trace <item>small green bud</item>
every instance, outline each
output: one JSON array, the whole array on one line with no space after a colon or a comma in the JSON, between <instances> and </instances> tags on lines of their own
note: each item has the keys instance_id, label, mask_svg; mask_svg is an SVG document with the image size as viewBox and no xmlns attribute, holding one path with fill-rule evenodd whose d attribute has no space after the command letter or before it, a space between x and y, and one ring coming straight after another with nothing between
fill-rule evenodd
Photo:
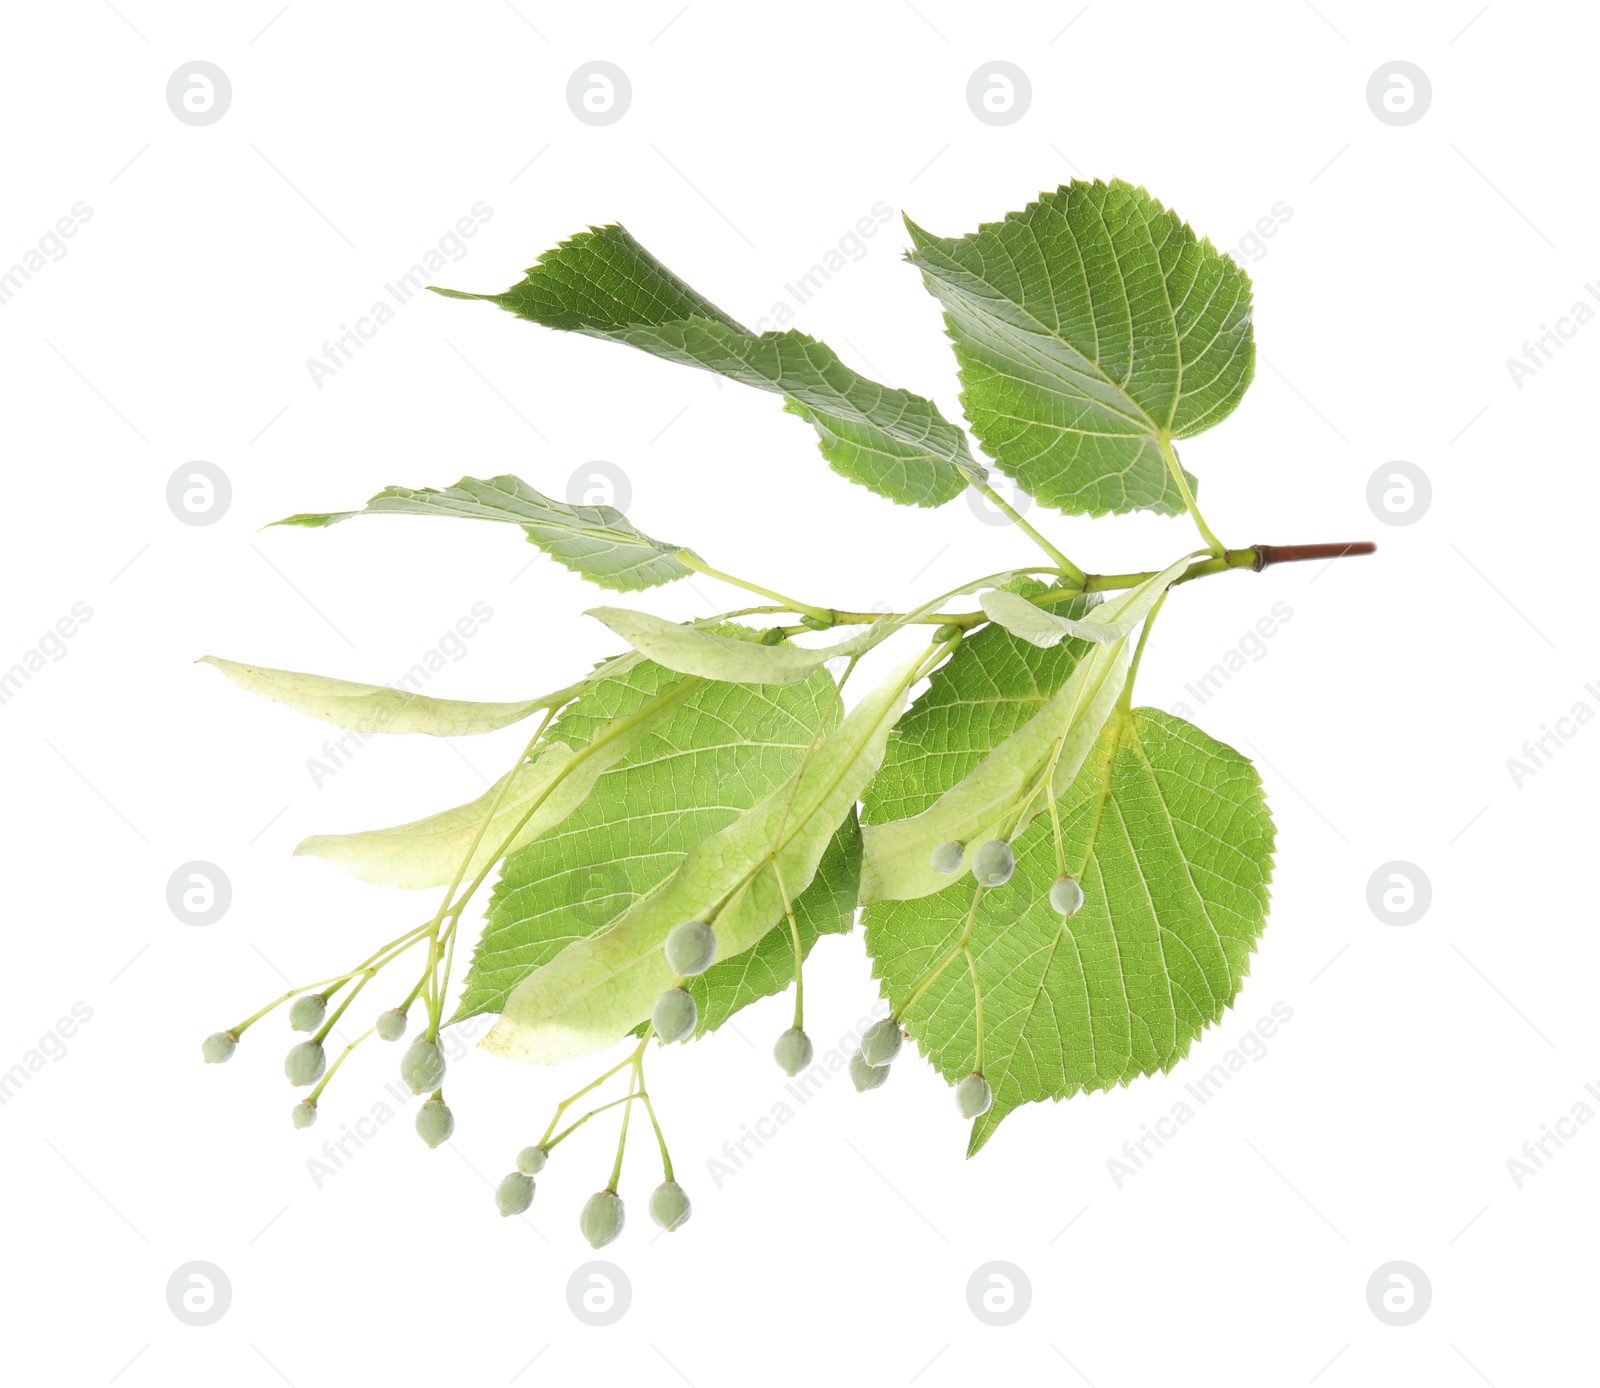
<instances>
[{"instance_id":1,"label":"small green bud","mask_svg":"<svg viewBox=\"0 0 1600 1388\"><path fill-rule=\"evenodd\" d=\"M287 1054L284 1065L285 1073L291 1084L298 1088L315 1083L324 1073L326 1066L326 1058L323 1046L314 1041L305 1041L294 1046Z\"/></svg>"},{"instance_id":2,"label":"small green bud","mask_svg":"<svg viewBox=\"0 0 1600 1388\"><path fill-rule=\"evenodd\" d=\"M862 1092L880 1087L886 1080L889 1074L889 1065L872 1066L864 1058L861 1051L857 1050L850 1058L849 1071L851 1079L857 1091Z\"/></svg>"},{"instance_id":3,"label":"small green bud","mask_svg":"<svg viewBox=\"0 0 1600 1388\"><path fill-rule=\"evenodd\" d=\"M391 1042L399 1039L406 1031L408 1019L407 1014L399 1009L389 1009L378 1015L375 1024L375 1030L380 1039Z\"/></svg>"},{"instance_id":4,"label":"small green bud","mask_svg":"<svg viewBox=\"0 0 1600 1388\"><path fill-rule=\"evenodd\" d=\"M547 1149L541 1145L524 1147L518 1155L516 1163L519 1172L525 1175L532 1176L542 1171L545 1166L548 1155Z\"/></svg>"},{"instance_id":5,"label":"small green bud","mask_svg":"<svg viewBox=\"0 0 1600 1388\"><path fill-rule=\"evenodd\" d=\"M500 1215L506 1217L522 1214L530 1207L535 1191L535 1184L531 1177L519 1171L511 1173L504 1177L496 1189L495 1198Z\"/></svg>"},{"instance_id":6,"label":"small green bud","mask_svg":"<svg viewBox=\"0 0 1600 1388\"><path fill-rule=\"evenodd\" d=\"M289 1022L293 1030L303 1032L313 1032L322 1024L326 1011L326 1000L323 996L315 994L304 994L294 999L289 1012Z\"/></svg>"},{"instance_id":7,"label":"small green bud","mask_svg":"<svg viewBox=\"0 0 1600 1388\"><path fill-rule=\"evenodd\" d=\"M971 1073L956 1085L956 1103L961 1116L968 1119L977 1118L988 1111L993 1101L993 1093L990 1085L980 1073Z\"/></svg>"},{"instance_id":8,"label":"small green bud","mask_svg":"<svg viewBox=\"0 0 1600 1388\"><path fill-rule=\"evenodd\" d=\"M689 1219L692 1211L691 1201L681 1186L674 1181L665 1181L652 1192L649 1204L650 1214L655 1223L668 1232L674 1231Z\"/></svg>"},{"instance_id":9,"label":"small green bud","mask_svg":"<svg viewBox=\"0 0 1600 1388\"><path fill-rule=\"evenodd\" d=\"M932 640L936 643L943 643L958 639L963 636L964 629L954 624L944 624L935 629Z\"/></svg>"},{"instance_id":10,"label":"small green bud","mask_svg":"<svg viewBox=\"0 0 1600 1388\"><path fill-rule=\"evenodd\" d=\"M899 1024L892 1019L885 1018L875 1023L867 1029L863 1035L859 1052L867 1064L877 1067L887 1066L899 1053L902 1045L902 1033Z\"/></svg>"},{"instance_id":11,"label":"small green bud","mask_svg":"<svg viewBox=\"0 0 1600 1388\"><path fill-rule=\"evenodd\" d=\"M439 1089L447 1072L445 1058L439 1046L423 1037L418 1037L404 1053L400 1067L401 1077L415 1095Z\"/></svg>"},{"instance_id":12,"label":"small green bud","mask_svg":"<svg viewBox=\"0 0 1600 1388\"><path fill-rule=\"evenodd\" d=\"M946 875L952 875L961 871L965 854L965 845L959 841L951 840L937 845L930 854L930 865L933 871Z\"/></svg>"},{"instance_id":13,"label":"small green bud","mask_svg":"<svg viewBox=\"0 0 1600 1388\"><path fill-rule=\"evenodd\" d=\"M621 1234L625 1221L625 1204L613 1191L605 1190L596 1193L587 1200L580 1213L580 1231L593 1248L597 1249L615 1240Z\"/></svg>"},{"instance_id":14,"label":"small green bud","mask_svg":"<svg viewBox=\"0 0 1600 1388\"><path fill-rule=\"evenodd\" d=\"M221 1031L208 1036L202 1044L202 1054L204 1062L210 1064L227 1062L232 1056L238 1041L237 1035L231 1031Z\"/></svg>"},{"instance_id":15,"label":"small green bud","mask_svg":"<svg viewBox=\"0 0 1600 1388\"><path fill-rule=\"evenodd\" d=\"M808 614L801 617L802 624L815 631L828 631L834 626L834 619L830 616L825 618L814 616Z\"/></svg>"},{"instance_id":16,"label":"small green bud","mask_svg":"<svg viewBox=\"0 0 1600 1388\"><path fill-rule=\"evenodd\" d=\"M666 939L664 953L669 966L680 976L688 977L703 973L715 958L717 943L713 927L704 921L692 920L675 926Z\"/></svg>"},{"instance_id":17,"label":"small green bud","mask_svg":"<svg viewBox=\"0 0 1600 1388\"><path fill-rule=\"evenodd\" d=\"M308 1101L302 1101L293 1107L291 1114L293 1125L297 1130L307 1128L313 1125L317 1121L318 1111L316 1105Z\"/></svg>"},{"instance_id":18,"label":"small green bud","mask_svg":"<svg viewBox=\"0 0 1600 1388\"><path fill-rule=\"evenodd\" d=\"M1079 883L1072 876L1062 876L1053 883L1049 893L1050 905L1064 917L1071 917L1080 909L1084 901L1084 894Z\"/></svg>"},{"instance_id":19,"label":"small green bud","mask_svg":"<svg viewBox=\"0 0 1600 1388\"><path fill-rule=\"evenodd\" d=\"M686 990L676 988L662 992L652 1009L651 1020L658 1037L665 1043L676 1042L688 1036L694 1029L697 1019L697 1008L693 998Z\"/></svg>"},{"instance_id":20,"label":"small green bud","mask_svg":"<svg viewBox=\"0 0 1600 1388\"><path fill-rule=\"evenodd\" d=\"M455 1125L452 1112L441 1099L429 1098L419 1109L416 1120L416 1130L421 1138L432 1150L450 1139Z\"/></svg>"},{"instance_id":21,"label":"small green bud","mask_svg":"<svg viewBox=\"0 0 1600 1388\"><path fill-rule=\"evenodd\" d=\"M781 627L772 627L764 630L760 638L759 644L770 647L779 646L785 639L785 630Z\"/></svg>"},{"instance_id":22,"label":"small green bud","mask_svg":"<svg viewBox=\"0 0 1600 1388\"><path fill-rule=\"evenodd\" d=\"M1015 859L1013 850L1007 841L995 839L982 844L973 855L972 870L975 879L985 887L1000 887L1010 880L1015 868Z\"/></svg>"},{"instance_id":23,"label":"small green bud","mask_svg":"<svg viewBox=\"0 0 1600 1388\"><path fill-rule=\"evenodd\" d=\"M774 1056L780 1068L791 1077L810 1066L814 1053L813 1043L803 1030L797 1027L781 1033L774 1046Z\"/></svg>"}]
</instances>

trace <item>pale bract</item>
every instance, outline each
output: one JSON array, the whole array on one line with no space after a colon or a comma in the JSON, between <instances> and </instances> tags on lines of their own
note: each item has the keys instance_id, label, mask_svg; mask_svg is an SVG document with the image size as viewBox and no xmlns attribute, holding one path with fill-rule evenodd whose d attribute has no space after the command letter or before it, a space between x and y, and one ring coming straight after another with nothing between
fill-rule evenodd
<instances>
[{"instance_id":1,"label":"pale bract","mask_svg":"<svg viewBox=\"0 0 1600 1388\"><path fill-rule=\"evenodd\" d=\"M550 1064L605 1049L647 1017L658 995L673 986L674 976L661 951L666 935L684 919L712 919L724 961L751 949L784 917L784 888L791 897L808 887L828 844L880 764L888 735L903 706L918 661L913 661L863 699L816 749L794 776L733 822L695 845L669 879L638 901L604 934L574 942L512 990L501 1017L482 1044L492 1052L530 1063Z\"/></svg>"},{"instance_id":2,"label":"pale bract","mask_svg":"<svg viewBox=\"0 0 1600 1388\"><path fill-rule=\"evenodd\" d=\"M483 734L513 724L551 705L548 697L512 702L485 702L439 699L400 688L359 683L329 677L244 664L207 655L200 662L211 665L243 689L330 724L364 734L389 733L418 733L445 737Z\"/></svg>"}]
</instances>

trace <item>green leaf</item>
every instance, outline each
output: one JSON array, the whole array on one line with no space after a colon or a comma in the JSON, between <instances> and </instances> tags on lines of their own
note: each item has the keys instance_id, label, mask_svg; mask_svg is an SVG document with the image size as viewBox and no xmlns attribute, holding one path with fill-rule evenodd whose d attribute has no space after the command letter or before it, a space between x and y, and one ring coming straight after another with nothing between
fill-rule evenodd
<instances>
[{"instance_id":1,"label":"green leaf","mask_svg":"<svg viewBox=\"0 0 1600 1388\"><path fill-rule=\"evenodd\" d=\"M413 490L396 486L384 489L358 511L295 514L273 524L319 528L363 514L403 514L486 520L519 525L531 542L565 566L601 587L623 591L639 590L670 582L692 572L677 557L681 547L657 541L637 530L623 513L610 506L571 505L548 498L515 476L503 475L485 480L466 477L449 488Z\"/></svg>"},{"instance_id":2,"label":"green leaf","mask_svg":"<svg viewBox=\"0 0 1600 1388\"><path fill-rule=\"evenodd\" d=\"M1274 833L1259 778L1248 759L1183 720L1149 707L1117 712L1059 807L1068 869L1080 877L1086 900L1078 913L1064 922L1047 900L1058 870L1050 822L1042 818L1015 841L1017 871L1005 887L984 893L977 905L970 945L982 990L986 1076L996 1095L992 1110L974 1123L968 1154L979 1150L1007 1114L1021 1104L1107 1088L1174 1067L1204 1028L1219 1021L1238 993L1266 920ZM887 997L899 1001L960 938L977 890L968 878L922 900L870 906L864 914L868 948ZM952 1084L973 1070L976 1032L971 974L958 958L908 1012L907 1030Z\"/></svg>"},{"instance_id":3,"label":"green leaf","mask_svg":"<svg viewBox=\"0 0 1600 1388\"><path fill-rule=\"evenodd\" d=\"M1026 806L1029 819L1049 810L1049 796L1059 797L1074 780L1126 684L1130 659L1127 641L1133 623L1144 617L1187 563L1179 561L1133 589L1095 607L1081 619L1085 625L1113 627L1123 633L1111 641L1095 643L1040 708L927 807L912 817L869 825L866 830L860 901L903 900L930 895L946 887L950 877L933 870L929 857L936 846L952 840L972 846L995 837L1012 837L1019 812ZM1049 789L1039 788L1048 777Z\"/></svg>"},{"instance_id":4,"label":"green leaf","mask_svg":"<svg viewBox=\"0 0 1600 1388\"><path fill-rule=\"evenodd\" d=\"M1042 648L1056 645L1069 636L1092 642L1120 640L1132 632L1171 583L1187 569L1192 556L1184 556L1143 586L1144 596L1140 602L1124 608L1116 621L1083 620L1055 614L1011 590L997 589L982 593L979 598L980 606L990 619L1031 644Z\"/></svg>"},{"instance_id":5,"label":"green leaf","mask_svg":"<svg viewBox=\"0 0 1600 1388\"><path fill-rule=\"evenodd\" d=\"M437 736L477 735L502 728L552 706L549 696L520 702L500 703L437 699L394 687L363 684L326 677L242 664L207 655L198 662L211 665L242 688L327 723L364 734L387 733L422 733Z\"/></svg>"},{"instance_id":6,"label":"green leaf","mask_svg":"<svg viewBox=\"0 0 1600 1388\"><path fill-rule=\"evenodd\" d=\"M510 990L572 942L606 929L674 870L694 845L729 824L792 774L820 722L837 720L835 685L824 671L803 682L781 687L702 683L679 709L597 777L592 796L556 829L509 858L494 891L486 927L469 971L456 1019L502 1010ZM679 676L652 662L640 661L636 667L599 685L563 712L548 737L582 748L607 721L670 686Z\"/></svg>"},{"instance_id":7,"label":"green leaf","mask_svg":"<svg viewBox=\"0 0 1600 1388\"><path fill-rule=\"evenodd\" d=\"M958 239L937 238L908 221L915 248L910 257L942 304L963 380L962 406L986 451L1036 499L1069 513L1094 515L1143 509L1177 515L1186 504L1162 450L1162 442L1195 436L1227 416L1237 406L1255 371L1251 287L1247 273L1142 189L1118 180L1111 183L1074 181L1001 221Z\"/></svg>"},{"instance_id":8,"label":"green leaf","mask_svg":"<svg viewBox=\"0 0 1600 1388\"><path fill-rule=\"evenodd\" d=\"M821 740L793 777L725 827L702 840L654 891L637 901L603 934L571 943L549 963L534 971L511 992L501 1017L482 1044L491 1051L530 1063L554 1063L608 1047L648 1016L655 998L675 981L661 949L668 932L685 919L714 917L720 958L731 959L752 948L785 917L779 873L790 894L799 894L811 885L823 853L879 765L886 740L922 659L918 657L857 703L834 732Z\"/></svg>"},{"instance_id":9,"label":"green leaf","mask_svg":"<svg viewBox=\"0 0 1600 1388\"><path fill-rule=\"evenodd\" d=\"M545 254L520 283L498 295L436 289L447 297L486 300L532 322L631 345L674 362L704 369L788 398L789 408L814 426L825 460L843 476L899 503L933 507L952 499L984 471L973 462L964 437L927 398L874 383L844 365L830 347L794 330L754 335L660 263L621 226L609 225L579 233Z\"/></svg>"},{"instance_id":10,"label":"green leaf","mask_svg":"<svg viewBox=\"0 0 1600 1388\"><path fill-rule=\"evenodd\" d=\"M743 1008L764 997L783 992L794 978L793 939L785 918L766 933L754 947L734 957L717 961L704 973L685 983L698 1005L697 1037L707 1035ZM793 903L804 959L822 934L847 933L854 927L862 856L862 840L858 818L852 806L823 855L811 884Z\"/></svg>"}]
</instances>

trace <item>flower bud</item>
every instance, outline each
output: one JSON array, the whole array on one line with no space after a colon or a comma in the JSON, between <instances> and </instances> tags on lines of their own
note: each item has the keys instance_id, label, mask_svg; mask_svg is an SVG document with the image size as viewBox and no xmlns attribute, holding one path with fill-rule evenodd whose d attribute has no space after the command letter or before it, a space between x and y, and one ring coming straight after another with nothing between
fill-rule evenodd
<instances>
[{"instance_id":1,"label":"flower bud","mask_svg":"<svg viewBox=\"0 0 1600 1388\"><path fill-rule=\"evenodd\" d=\"M692 1209L689 1197L678 1183L668 1180L658 1186L651 1195L649 1206L651 1217L657 1225L669 1232L674 1231L689 1219Z\"/></svg>"},{"instance_id":2,"label":"flower bud","mask_svg":"<svg viewBox=\"0 0 1600 1388\"><path fill-rule=\"evenodd\" d=\"M960 841L950 840L937 845L930 854L930 865L933 871L945 875L952 875L960 872L965 857L965 846Z\"/></svg>"},{"instance_id":3,"label":"flower bud","mask_svg":"<svg viewBox=\"0 0 1600 1388\"><path fill-rule=\"evenodd\" d=\"M455 1126L452 1112L441 1099L429 1098L419 1109L416 1120L416 1132L432 1150L451 1138Z\"/></svg>"},{"instance_id":4,"label":"flower bud","mask_svg":"<svg viewBox=\"0 0 1600 1388\"><path fill-rule=\"evenodd\" d=\"M983 887L996 887L1004 885L1011 877L1015 868L1015 860L1013 850L1007 841L996 839L982 844L973 855L972 871L975 878Z\"/></svg>"},{"instance_id":5,"label":"flower bud","mask_svg":"<svg viewBox=\"0 0 1600 1388\"><path fill-rule=\"evenodd\" d=\"M442 1085L446 1070L446 1062L441 1047L423 1037L418 1037L403 1055L400 1070L402 1079L415 1095L438 1089Z\"/></svg>"},{"instance_id":6,"label":"flower bud","mask_svg":"<svg viewBox=\"0 0 1600 1388\"><path fill-rule=\"evenodd\" d=\"M293 1030L303 1032L313 1032L322 1024L326 1011L326 998L316 994L303 994L294 1000L290 1007L289 1018L290 1025Z\"/></svg>"},{"instance_id":7,"label":"flower bud","mask_svg":"<svg viewBox=\"0 0 1600 1388\"><path fill-rule=\"evenodd\" d=\"M885 1018L875 1023L866 1030L862 1037L860 1053L867 1064L876 1067L886 1066L899 1054L902 1043L902 1033L899 1024L892 1019Z\"/></svg>"},{"instance_id":8,"label":"flower bud","mask_svg":"<svg viewBox=\"0 0 1600 1388\"><path fill-rule=\"evenodd\" d=\"M227 1062L232 1056L238 1041L237 1035L231 1031L221 1031L208 1036L202 1044L202 1054L204 1062L210 1064Z\"/></svg>"},{"instance_id":9,"label":"flower bud","mask_svg":"<svg viewBox=\"0 0 1600 1388\"><path fill-rule=\"evenodd\" d=\"M693 1030L697 1020L697 1008L693 998L686 990L676 988L662 992L652 1009L651 1020L657 1034L663 1043L670 1043L685 1039Z\"/></svg>"},{"instance_id":10,"label":"flower bud","mask_svg":"<svg viewBox=\"0 0 1600 1388\"><path fill-rule=\"evenodd\" d=\"M1062 876L1053 883L1049 893L1050 905L1064 917L1071 917L1080 909L1084 901L1084 894L1080 885L1072 876Z\"/></svg>"},{"instance_id":11,"label":"flower bud","mask_svg":"<svg viewBox=\"0 0 1600 1388\"><path fill-rule=\"evenodd\" d=\"M375 1031L379 1038L385 1041L395 1041L404 1035L408 1020L407 1014L399 1009L390 1009L379 1014L375 1022Z\"/></svg>"},{"instance_id":12,"label":"flower bud","mask_svg":"<svg viewBox=\"0 0 1600 1388\"><path fill-rule=\"evenodd\" d=\"M284 1065L285 1073L291 1084L298 1088L315 1083L324 1074L326 1063L324 1048L316 1041L305 1041L294 1046L287 1054Z\"/></svg>"},{"instance_id":13,"label":"flower bud","mask_svg":"<svg viewBox=\"0 0 1600 1388\"><path fill-rule=\"evenodd\" d=\"M862 1092L880 1087L886 1080L889 1074L889 1065L873 1067L864 1059L861 1050L852 1053L848 1067L851 1079L857 1091Z\"/></svg>"},{"instance_id":14,"label":"flower bud","mask_svg":"<svg viewBox=\"0 0 1600 1388\"><path fill-rule=\"evenodd\" d=\"M986 1079L979 1073L971 1073L956 1086L956 1104L963 1118L975 1119L988 1111L993 1101L992 1089Z\"/></svg>"},{"instance_id":15,"label":"flower bud","mask_svg":"<svg viewBox=\"0 0 1600 1388\"><path fill-rule=\"evenodd\" d=\"M293 1125L297 1130L307 1128L313 1125L317 1121L318 1111L316 1105L308 1101L302 1101L293 1107L291 1114Z\"/></svg>"},{"instance_id":16,"label":"flower bud","mask_svg":"<svg viewBox=\"0 0 1600 1388\"><path fill-rule=\"evenodd\" d=\"M703 921L693 920L681 924L674 928L666 939L664 951L668 964L678 976L689 977L703 973L710 965L715 957L717 945L714 927Z\"/></svg>"},{"instance_id":17,"label":"flower bud","mask_svg":"<svg viewBox=\"0 0 1600 1388\"><path fill-rule=\"evenodd\" d=\"M542 1171L546 1163L548 1155L547 1149L541 1145L524 1147L518 1155L516 1163L519 1172L525 1175L532 1176Z\"/></svg>"},{"instance_id":18,"label":"flower bud","mask_svg":"<svg viewBox=\"0 0 1600 1388\"><path fill-rule=\"evenodd\" d=\"M791 1077L810 1066L814 1053L813 1043L803 1030L797 1027L781 1033L774 1046L774 1056L781 1069Z\"/></svg>"},{"instance_id":19,"label":"flower bud","mask_svg":"<svg viewBox=\"0 0 1600 1388\"><path fill-rule=\"evenodd\" d=\"M521 1172L513 1172L504 1177L496 1189L495 1200L501 1217L520 1215L528 1209L534 1196L535 1184L531 1177Z\"/></svg>"},{"instance_id":20,"label":"flower bud","mask_svg":"<svg viewBox=\"0 0 1600 1388\"><path fill-rule=\"evenodd\" d=\"M597 1249L615 1240L621 1234L625 1221L624 1201L612 1191L605 1190L596 1193L587 1200L580 1213L580 1231L593 1248Z\"/></svg>"}]
</instances>

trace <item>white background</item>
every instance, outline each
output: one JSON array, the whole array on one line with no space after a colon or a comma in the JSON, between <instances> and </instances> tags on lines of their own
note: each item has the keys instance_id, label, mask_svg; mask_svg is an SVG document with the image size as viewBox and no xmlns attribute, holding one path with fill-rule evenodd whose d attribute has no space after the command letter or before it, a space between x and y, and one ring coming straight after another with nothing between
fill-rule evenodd
<instances>
[{"instance_id":1,"label":"white background","mask_svg":"<svg viewBox=\"0 0 1600 1388\"><path fill-rule=\"evenodd\" d=\"M93 1017L1 1107L8 1361L19 1381L94 1385L625 1382L958 1384L988 1377L1117 1385L1573 1383L1590 1373L1599 1133L1589 1124L1518 1188L1506 1163L1598 1085L1592 789L1600 729L1591 723L1518 788L1506 763L1600 678L1590 595L1595 326L1518 388L1505 364L1600 279L1592 242L1595 18L1574 5L1376 4L743 4L195 5L85 1L9 11L0 96L6 139L0 266L20 258L79 200L94 215L0 310L6 485L0 666L19 660L79 601L94 615L1 710L9 868L0 1070L26 1059L76 1002ZM347 965L429 909L289 853L304 834L390 823L475 796L521 746L518 731L456 744L380 739L318 788L306 768L333 729L248 697L193 660L205 653L386 683L480 601L494 614L428 692L503 700L561 685L614 644L579 613L597 594L504 530L406 520L259 532L284 513L352 506L379 489L511 470L556 496L585 462L608 459L631 478L633 520L731 570L830 605L898 607L1030 552L958 501L935 513L898 509L835 476L773 399L609 345L547 333L483 306L421 296L319 389L305 364L480 200L494 213L437 283L498 291L563 235L615 219L733 315L753 321L879 201L954 235L1076 175L1138 181L1226 249L1282 202L1293 212L1248 266L1256 282L1259 376L1236 415L1184 450L1211 522L1231 544L1377 538L1377 557L1207 580L1169 602L1139 692L1258 757L1280 830L1272 919L1237 1007L1172 1076L1014 1115L973 1163L944 1084L914 1061L865 1098L837 1079L718 1189L705 1166L781 1097L768 1049L789 1003L759 1005L713 1040L660 1058L653 1081L695 1217L668 1239L644 1218L653 1155L636 1147L630 1229L603 1254L632 1280L633 1306L612 1328L583 1325L567 1307L581 1200L604 1182L612 1138L599 1121L551 1164L526 1221L496 1218L489 1187L588 1069L524 1071L474 1050L451 1073L456 1140L429 1153L401 1114L318 1186L307 1158L384 1098L396 1052L358 1051L307 1133L290 1130L281 1020L262 1024L228 1067L202 1067L197 1043L284 988ZM958 408L949 345L891 224L796 317L858 368ZM1294 1015L1243 1073L1119 1188L1106 1165L1278 1001ZM1089 569L1155 568L1194 543L1186 519L1067 519L1032 515ZM859 937L825 941L808 976L811 1031L826 1050L874 1001ZM564 99L570 73L601 58L630 74L633 106L609 128L580 124ZM198 929L167 910L166 880L190 859L221 865L234 891L224 919ZM196 129L169 112L167 78L196 58L221 66L234 90L224 118ZM165 505L167 478L196 459L228 474L233 502L215 525L181 525ZM1394 128L1368 110L1368 77L1395 58L1421 66L1434 92L1424 119ZM1391 859L1422 867L1434 897L1420 922L1395 928L1367 907L1368 877ZM995 129L967 109L968 76L1000 58L1032 78L1026 117ZM967 1310L968 1276L997 1258L1026 1272L1032 1308L1002 1329ZM1368 1310L1367 1279L1392 1259L1426 1271L1432 1308L1401 1329ZM1432 479L1432 508L1403 528L1368 511L1368 477L1398 459ZM168 1277L194 1259L224 1270L233 1304L203 1329L167 1309ZM1281 599L1293 618L1203 709L1183 692ZM735 592L704 581L645 594L640 604L679 617L738 605Z\"/></svg>"}]
</instances>

